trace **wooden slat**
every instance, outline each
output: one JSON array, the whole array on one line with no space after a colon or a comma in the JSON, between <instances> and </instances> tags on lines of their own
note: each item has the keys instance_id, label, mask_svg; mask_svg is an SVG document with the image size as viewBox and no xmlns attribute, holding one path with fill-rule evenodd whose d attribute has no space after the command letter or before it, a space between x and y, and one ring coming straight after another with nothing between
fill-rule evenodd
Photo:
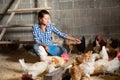
<instances>
[{"instance_id":1,"label":"wooden slat","mask_svg":"<svg viewBox=\"0 0 120 80\"><path fill-rule=\"evenodd\" d=\"M62 80L62 76L65 71L64 72L64 67L61 67L61 68L57 70L46 75L45 74L44 80Z\"/></svg>"},{"instance_id":2,"label":"wooden slat","mask_svg":"<svg viewBox=\"0 0 120 80\"><path fill-rule=\"evenodd\" d=\"M44 9L49 10L52 8L50 7L46 7L48 8L29 8L19 9L15 9L13 10L9 9L8 12L27 12L32 11L36 11Z\"/></svg>"},{"instance_id":3,"label":"wooden slat","mask_svg":"<svg viewBox=\"0 0 120 80\"><path fill-rule=\"evenodd\" d=\"M8 28L21 27L32 27L34 25L32 24L15 24L11 25L0 25L0 28Z\"/></svg>"},{"instance_id":4,"label":"wooden slat","mask_svg":"<svg viewBox=\"0 0 120 80\"><path fill-rule=\"evenodd\" d=\"M0 44L34 44L34 41L0 41Z\"/></svg>"}]
</instances>

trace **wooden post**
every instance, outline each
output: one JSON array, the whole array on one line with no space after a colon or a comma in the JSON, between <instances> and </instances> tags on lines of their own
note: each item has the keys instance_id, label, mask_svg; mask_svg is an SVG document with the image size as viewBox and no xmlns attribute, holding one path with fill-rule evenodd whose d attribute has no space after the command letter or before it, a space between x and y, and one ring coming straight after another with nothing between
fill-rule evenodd
<instances>
[{"instance_id":1,"label":"wooden post","mask_svg":"<svg viewBox=\"0 0 120 80\"><path fill-rule=\"evenodd\" d=\"M12 12L6 24L7 26L9 24L15 14L15 12ZM6 27L5 29L4 27L0 35L0 41L4 35L6 31ZM17 9L20 2L20 0L18 0L16 4L14 9Z\"/></svg>"}]
</instances>

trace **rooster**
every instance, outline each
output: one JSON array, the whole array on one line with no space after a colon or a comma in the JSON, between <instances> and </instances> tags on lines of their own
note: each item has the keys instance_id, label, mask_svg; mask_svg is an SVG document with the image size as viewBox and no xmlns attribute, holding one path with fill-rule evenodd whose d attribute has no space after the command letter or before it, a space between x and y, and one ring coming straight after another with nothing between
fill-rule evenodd
<instances>
[{"instance_id":1,"label":"rooster","mask_svg":"<svg viewBox=\"0 0 120 80\"><path fill-rule=\"evenodd\" d=\"M47 70L48 66L48 63L46 62L37 62L31 65L29 65L25 64L25 63L24 59L19 59L19 61L21 65L22 68L26 74L31 75L32 75L33 80L34 79L40 74Z\"/></svg>"},{"instance_id":2,"label":"rooster","mask_svg":"<svg viewBox=\"0 0 120 80\"><path fill-rule=\"evenodd\" d=\"M95 40L93 42L94 47L96 44L96 39L98 41L101 47L106 45L106 43L102 38L100 35L97 35L95 38Z\"/></svg>"}]
</instances>

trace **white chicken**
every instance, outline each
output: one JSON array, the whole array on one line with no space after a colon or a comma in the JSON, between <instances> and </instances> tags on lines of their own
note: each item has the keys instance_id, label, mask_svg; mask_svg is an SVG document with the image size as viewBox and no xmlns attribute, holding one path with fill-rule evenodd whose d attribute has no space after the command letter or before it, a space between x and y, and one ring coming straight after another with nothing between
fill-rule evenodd
<instances>
[{"instance_id":1,"label":"white chicken","mask_svg":"<svg viewBox=\"0 0 120 80\"><path fill-rule=\"evenodd\" d=\"M94 65L95 69L94 74L103 73L105 73L105 66L108 62L108 54L106 49L105 46L102 46L102 49L99 54L101 58L102 59L100 59L96 61L95 62L95 67Z\"/></svg>"},{"instance_id":2,"label":"white chicken","mask_svg":"<svg viewBox=\"0 0 120 80\"><path fill-rule=\"evenodd\" d=\"M34 80L37 76L38 75L42 73L46 70L47 70L48 66L48 63L46 62L37 62L31 65L27 65L24 60L25 59L19 59L19 61L23 70L27 73L32 75L32 77Z\"/></svg>"},{"instance_id":3,"label":"white chicken","mask_svg":"<svg viewBox=\"0 0 120 80\"><path fill-rule=\"evenodd\" d=\"M93 56L90 56L89 61L81 64L78 66L81 67L83 69L83 73L86 77L90 79L90 74L93 74L95 67L94 69L95 58L97 57Z\"/></svg>"},{"instance_id":4,"label":"white chicken","mask_svg":"<svg viewBox=\"0 0 120 80\"><path fill-rule=\"evenodd\" d=\"M109 59L107 51L105 47L106 46L102 46L102 50L100 52L100 56L103 58L101 59L108 60Z\"/></svg>"},{"instance_id":5,"label":"white chicken","mask_svg":"<svg viewBox=\"0 0 120 80\"><path fill-rule=\"evenodd\" d=\"M118 56L116 56L113 60L109 61L108 62L105 66L106 68L106 72L109 73L116 73L114 72L118 70L120 66L120 62L118 58Z\"/></svg>"}]
</instances>

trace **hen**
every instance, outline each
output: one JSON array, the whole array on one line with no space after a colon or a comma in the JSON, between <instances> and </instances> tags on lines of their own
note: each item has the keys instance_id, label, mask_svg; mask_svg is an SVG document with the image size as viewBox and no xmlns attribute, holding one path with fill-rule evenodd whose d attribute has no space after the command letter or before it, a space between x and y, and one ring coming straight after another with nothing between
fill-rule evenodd
<instances>
[{"instance_id":1,"label":"hen","mask_svg":"<svg viewBox=\"0 0 120 80\"><path fill-rule=\"evenodd\" d=\"M95 68L94 67L95 61L95 57L94 56L90 56L89 60L88 61L88 62L83 63L78 66L83 69L83 75L89 79L90 79L90 74L93 74Z\"/></svg>"},{"instance_id":2,"label":"hen","mask_svg":"<svg viewBox=\"0 0 120 80\"><path fill-rule=\"evenodd\" d=\"M54 65L54 67L59 67L63 66L66 62L64 59L64 58L57 56L48 56L42 61L45 61L49 63L50 64Z\"/></svg>"},{"instance_id":3,"label":"hen","mask_svg":"<svg viewBox=\"0 0 120 80\"><path fill-rule=\"evenodd\" d=\"M75 61L72 63L72 67L70 68L71 78L73 80L80 80L82 75L83 69L82 71L81 67L78 66Z\"/></svg>"},{"instance_id":4,"label":"hen","mask_svg":"<svg viewBox=\"0 0 120 80\"><path fill-rule=\"evenodd\" d=\"M84 54L76 56L75 61L76 59L77 64L81 64L82 63L87 62L92 54L92 51L89 51Z\"/></svg>"},{"instance_id":5,"label":"hen","mask_svg":"<svg viewBox=\"0 0 120 80\"><path fill-rule=\"evenodd\" d=\"M110 46L110 44L109 40L107 40L106 45L107 51L110 58L115 58L117 54L117 51L115 49Z\"/></svg>"},{"instance_id":6,"label":"hen","mask_svg":"<svg viewBox=\"0 0 120 80\"><path fill-rule=\"evenodd\" d=\"M83 35L81 42L81 44L77 44L77 47L80 52L84 53L84 52L86 48L85 37Z\"/></svg>"},{"instance_id":7,"label":"hen","mask_svg":"<svg viewBox=\"0 0 120 80\"><path fill-rule=\"evenodd\" d=\"M106 67L106 72L109 73L115 73L115 71L117 71L119 69L120 65L119 56L116 56L113 60L109 61L108 62L105 67Z\"/></svg>"},{"instance_id":8,"label":"hen","mask_svg":"<svg viewBox=\"0 0 120 80\"><path fill-rule=\"evenodd\" d=\"M99 52L101 49L101 47L97 40L96 41L96 45L97 46L93 47L93 51L96 53L100 53Z\"/></svg>"},{"instance_id":9,"label":"hen","mask_svg":"<svg viewBox=\"0 0 120 80\"><path fill-rule=\"evenodd\" d=\"M47 70L48 66L48 63L46 62L37 62L31 65L29 65L25 64L24 59L19 59L19 61L23 70L24 70L24 72L29 74L30 76L31 74L33 79L37 77L38 75L42 73L46 70Z\"/></svg>"},{"instance_id":10,"label":"hen","mask_svg":"<svg viewBox=\"0 0 120 80\"><path fill-rule=\"evenodd\" d=\"M102 46L102 49L99 54L100 54L101 58L108 61L109 57L108 56L107 50L106 50L105 46Z\"/></svg>"}]
</instances>

